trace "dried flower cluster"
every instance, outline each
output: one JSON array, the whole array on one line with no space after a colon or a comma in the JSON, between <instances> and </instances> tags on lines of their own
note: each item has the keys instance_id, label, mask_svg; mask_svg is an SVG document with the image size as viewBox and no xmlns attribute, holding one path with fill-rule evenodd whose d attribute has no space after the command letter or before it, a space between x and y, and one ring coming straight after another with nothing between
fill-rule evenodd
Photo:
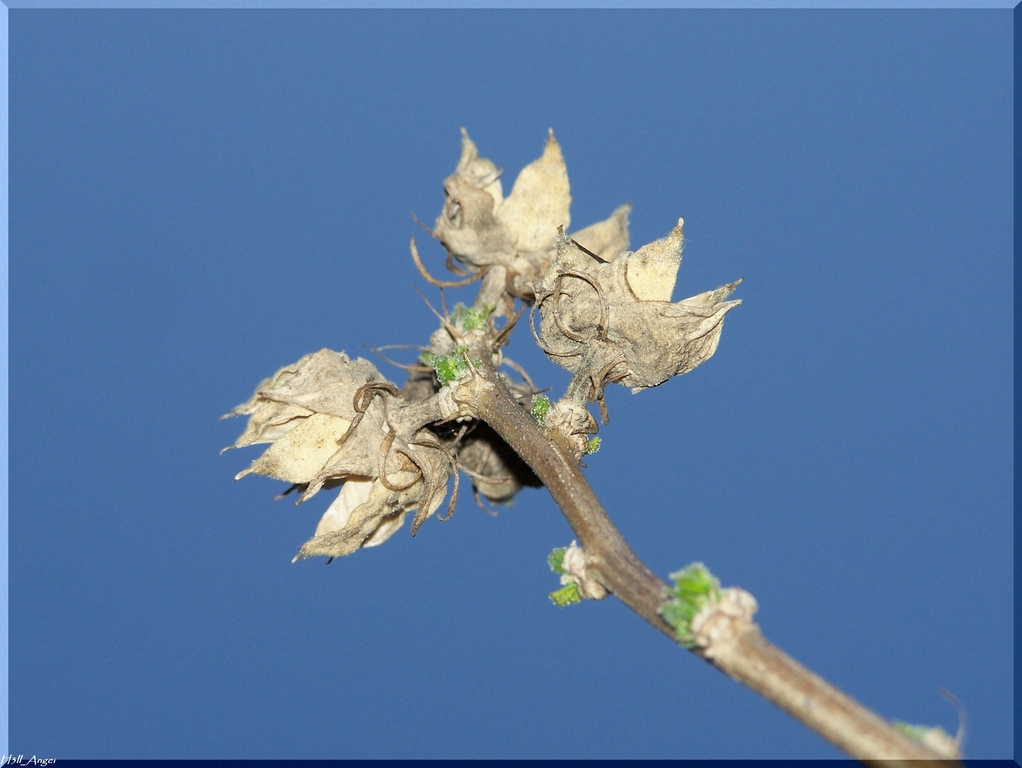
<instances>
[{"instance_id":1,"label":"dried flower cluster","mask_svg":"<svg viewBox=\"0 0 1022 768\"><path fill-rule=\"evenodd\" d=\"M597 428L586 403L597 401L606 422L603 390L614 381L638 390L656 386L701 364L715 352L725 314L741 302L726 300L739 281L676 303L670 301L682 253L682 220L668 236L630 253L627 204L605 220L569 235L571 190L561 150L551 131L543 155L520 172L509 195L504 198L500 169L481 155L464 129L461 156L453 174L444 181L445 202L431 234L448 251L448 268L463 279L452 283L436 280L424 269L413 239L412 256L425 278L442 288L482 281L474 304L440 316L440 325L401 389L385 379L371 362L324 349L283 368L260 384L252 398L226 415L248 415L248 426L232 447L271 444L238 478L254 472L288 482L302 503L323 489L342 487L297 557L343 555L387 540L414 510L412 533L440 508L453 482L447 516L453 511L461 471L470 477L476 497L507 504L524 485L539 485L533 473L487 425L451 395L483 366L517 371L521 381L499 375L526 409L538 393L528 375L500 352L525 307L539 316L535 338L550 359L575 375L564 397L535 415L547 433L580 458L598 447Z\"/></svg>"},{"instance_id":2,"label":"dried flower cluster","mask_svg":"<svg viewBox=\"0 0 1022 768\"><path fill-rule=\"evenodd\" d=\"M724 589L701 563L672 574L673 588L655 576L624 541L579 469L582 457L599 449L598 426L587 406L596 401L605 424L609 422L603 391L610 382L638 390L654 387L705 362L717 349L725 315L741 302L728 299L741 279L676 303L671 301L683 248L683 219L666 237L629 252L628 205L617 209L608 219L569 235L570 187L561 149L551 132L542 156L522 170L505 199L498 167L483 157L463 130L461 159L444 183L445 203L430 234L448 251L447 268L463 279L440 282L425 269L413 239L410 253L421 274L436 287L458 287L481 281L474 303L445 311L416 364L403 366L410 374L401 389L385 379L371 362L324 349L278 371L260 384L251 398L228 414L249 416L247 427L232 447L270 445L238 478L255 472L288 482L301 503L325 489L341 488L295 559L320 554L331 558L385 542L413 512L412 534L441 507L452 484L445 520L454 511L462 472L470 478L477 501L509 503L523 486L545 483L581 543L553 551L548 562L562 582L550 598L559 606L613 594L654 626L790 713L856 758L934 761L959 756L960 741L933 727L891 726L767 643L752 619L757 607L754 597L737 588ZM549 359L574 374L565 394L555 402L538 391L528 374L501 352L526 308L533 337Z\"/></svg>"}]
</instances>

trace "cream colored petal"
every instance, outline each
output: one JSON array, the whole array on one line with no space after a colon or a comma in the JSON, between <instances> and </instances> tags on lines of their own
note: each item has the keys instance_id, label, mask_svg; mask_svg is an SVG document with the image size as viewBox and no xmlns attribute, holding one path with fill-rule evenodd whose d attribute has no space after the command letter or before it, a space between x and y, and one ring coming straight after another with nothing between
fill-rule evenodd
<instances>
[{"instance_id":1,"label":"cream colored petal","mask_svg":"<svg viewBox=\"0 0 1022 768\"><path fill-rule=\"evenodd\" d=\"M362 546L364 548L378 546L383 543L392 536L401 528L408 513L408 510L399 513L383 519L378 526L368 538L363 541Z\"/></svg>"},{"instance_id":2,"label":"cream colored petal","mask_svg":"<svg viewBox=\"0 0 1022 768\"><path fill-rule=\"evenodd\" d=\"M347 520L341 529L316 536L305 543L294 560L317 555L336 557L347 555L365 545L371 538L374 545L381 543L396 530L407 511L416 503L422 492L421 481L402 491L390 491L378 481L373 481L368 500L351 509ZM385 530L376 534L382 525Z\"/></svg>"},{"instance_id":3,"label":"cream colored petal","mask_svg":"<svg viewBox=\"0 0 1022 768\"><path fill-rule=\"evenodd\" d=\"M273 442L281 438L313 412L308 409L298 406L282 403L263 401L251 414L246 428L236 441L233 447L242 447L254 444Z\"/></svg>"},{"instance_id":4,"label":"cream colored petal","mask_svg":"<svg viewBox=\"0 0 1022 768\"><path fill-rule=\"evenodd\" d=\"M497 210L497 216L505 225L511 233L516 249L519 253L547 250L553 246L559 225L567 229L570 223L570 190L567 172L561 150L551 130L543 155L521 171L509 196Z\"/></svg>"},{"instance_id":5,"label":"cream colored petal","mask_svg":"<svg viewBox=\"0 0 1022 768\"><path fill-rule=\"evenodd\" d=\"M683 230L684 218L679 218L677 225L667 237L655 241L644 246L628 257L627 270L627 278L629 286L636 297L641 301L670 301L682 258Z\"/></svg>"},{"instance_id":6,"label":"cream colored petal","mask_svg":"<svg viewBox=\"0 0 1022 768\"><path fill-rule=\"evenodd\" d=\"M249 468L238 475L236 480L250 473L258 473L296 484L308 483L316 477L324 465L338 450L338 441L344 434L350 424L348 420L325 414L313 414L269 447Z\"/></svg>"},{"instance_id":7,"label":"cream colored petal","mask_svg":"<svg viewBox=\"0 0 1022 768\"><path fill-rule=\"evenodd\" d=\"M335 531L341 530L347 523L350 517L352 510L369 500L373 484L373 479L365 479L351 478L346 481L337 497L328 508L322 517L315 531L315 536L319 536Z\"/></svg>"}]
</instances>

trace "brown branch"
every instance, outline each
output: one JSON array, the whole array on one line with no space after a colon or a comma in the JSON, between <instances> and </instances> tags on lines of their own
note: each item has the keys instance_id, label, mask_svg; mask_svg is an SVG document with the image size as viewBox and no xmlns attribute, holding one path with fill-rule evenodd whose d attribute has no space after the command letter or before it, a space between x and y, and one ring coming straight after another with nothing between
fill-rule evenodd
<instances>
[{"instance_id":1,"label":"brown branch","mask_svg":"<svg viewBox=\"0 0 1022 768\"><path fill-rule=\"evenodd\" d=\"M549 490L583 547L587 572L656 629L676 641L675 631L659 614L667 586L638 558L618 531L579 468L570 450L541 428L521 406L491 368L484 364L473 377L460 383L454 392L454 399L491 426L530 467ZM757 692L851 756L870 765L890 765L892 761L912 761L918 765L949 765L949 761L900 731L804 667L767 641L753 622L747 621L723 643L694 650L725 674ZM481 346L470 353L479 360L488 360L488 350Z\"/></svg>"}]
</instances>

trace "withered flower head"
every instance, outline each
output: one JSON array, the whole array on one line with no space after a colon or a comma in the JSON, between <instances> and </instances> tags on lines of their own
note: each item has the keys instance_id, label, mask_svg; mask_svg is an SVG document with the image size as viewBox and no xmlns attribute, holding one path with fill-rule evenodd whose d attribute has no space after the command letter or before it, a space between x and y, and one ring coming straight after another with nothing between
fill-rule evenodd
<instances>
[{"instance_id":1,"label":"withered flower head","mask_svg":"<svg viewBox=\"0 0 1022 768\"><path fill-rule=\"evenodd\" d=\"M620 382L636 391L658 385L672 377L690 371L713 355L719 341L724 316L741 301L725 301L741 280L675 303L670 301L680 263L683 240L683 219L668 235L633 252L623 252L610 261L600 260L580 249L573 238L561 237L554 262L535 289L540 318L539 341L549 358L567 370L590 379L593 398L599 395L608 382Z\"/></svg>"},{"instance_id":2,"label":"withered flower head","mask_svg":"<svg viewBox=\"0 0 1022 768\"><path fill-rule=\"evenodd\" d=\"M341 491L321 519L314 537L302 547L298 557L316 555L343 556L361 547L381 544L399 528L410 510L417 509L412 532L439 508L445 497L452 464L449 454L423 426L434 417L427 404L412 407L405 403L395 386L385 380L370 362L325 349L284 368L260 384L252 398L226 416L249 415L249 424L233 447L269 442L269 448L235 479L255 472L285 481L301 491L299 503L313 497L321 488L344 482Z\"/></svg>"},{"instance_id":3,"label":"withered flower head","mask_svg":"<svg viewBox=\"0 0 1022 768\"><path fill-rule=\"evenodd\" d=\"M570 224L570 191L566 168L560 148L551 129L543 155L521 171L509 196L503 199L499 172L491 161L479 157L477 147L462 128L463 140L461 157L455 172L444 181L445 205L433 232L462 263L477 267L493 264L509 265L516 255L548 250L553 247L558 227Z\"/></svg>"}]
</instances>

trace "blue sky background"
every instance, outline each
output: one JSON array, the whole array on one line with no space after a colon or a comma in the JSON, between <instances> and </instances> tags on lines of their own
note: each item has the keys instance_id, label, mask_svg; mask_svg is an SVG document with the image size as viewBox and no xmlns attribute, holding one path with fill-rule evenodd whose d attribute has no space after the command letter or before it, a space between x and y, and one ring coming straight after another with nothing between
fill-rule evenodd
<instances>
[{"instance_id":1,"label":"blue sky background","mask_svg":"<svg viewBox=\"0 0 1022 768\"><path fill-rule=\"evenodd\" d=\"M270 501L284 486L263 478L231 479L257 455L255 448L218 455L244 425L216 420L276 369L324 346L377 359L363 344L423 343L437 322L411 287L426 287L408 259L407 239L438 214L464 126L510 182L554 127L568 163L576 229L633 200L632 244L663 236L683 214L688 238L676 299L745 276L716 357L692 373L634 397L621 387L607 393L612 419L587 475L636 551L662 576L696 559L758 598L763 632L787 652L884 716L956 730L956 713L936 692L945 687L965 704L969 758L1012 756L1012 212L1011 11L997 11L353 12L10 12L10 478L10 750L56 757L829 758L839 754L801 725L662 637L613 599L557 610L545 596L558 586L544 559L573 536L544 490L527 490L493 519L464 495L455 516L324 567L322 559L290 564L330 500ZM568 380L519 333L509 353L558 393ZM441 249L420 235L425 260L440 273Z\"/></svg>"}]
</instances>

